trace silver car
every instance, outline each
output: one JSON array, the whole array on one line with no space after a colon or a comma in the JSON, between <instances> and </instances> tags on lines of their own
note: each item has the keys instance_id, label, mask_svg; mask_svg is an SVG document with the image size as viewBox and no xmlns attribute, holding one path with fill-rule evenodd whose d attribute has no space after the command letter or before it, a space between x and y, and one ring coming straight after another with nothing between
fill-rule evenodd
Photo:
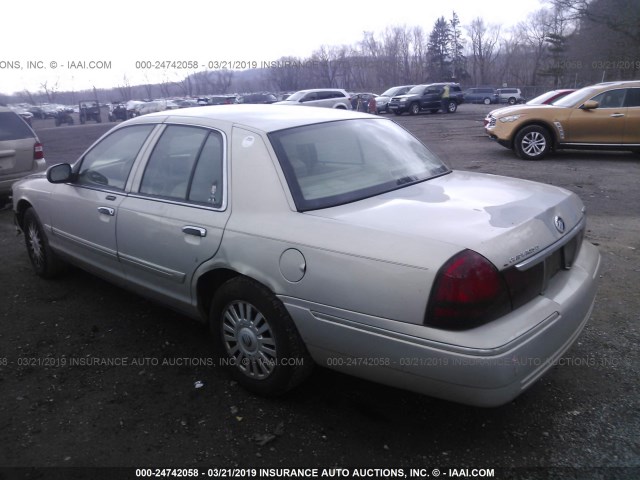
<instances>
[{"instance_id":1,"label":"silver car","mask_svg":"<svg viewBox=\"0 0 640 480\"><path fill-rule=\"evenodd\" d=\"M11 192L11 185L17 180L32 173L43 172L46 168L43 147L35 133L27 123L21 118L19 114L7 107L0 106L0 207L5 204L8 197Z\"/></svg>"},{"instance_id":2,"label":"silver car","mask_svg":"<svg viewBox=\"0 0 640 480\"><path fill-rule=\"evenodd\" d=\"M269 396L286 392L304 379L315 364L386 384L466 404L492 407L510 401L537 380L574 343L589 317L595 298L600 260L598 250L583 238L586 220L583 204L575 194L556 187L510 178L451 170L425 146L393 121L362 113L303 107L295 109L270 105L234 105L155 113L123 122L102 137L73 165L61 164L14 185L14 211L36 274L54 277L68 261L210 324L219 360L246 389Z\"/></svg>"},{"instance_id":3,"label":"silver car","mask_svg":"<svg viewBox=\"0 0 640 480\"><path fill-rule=\"evenodd\" d=\"M304 106L309 106L352 110L351 99L349 94L345 89L327 88L323 89L315 89L301 90L291 95L285 100L273 104Z\"/></svg>"}]
</instances>

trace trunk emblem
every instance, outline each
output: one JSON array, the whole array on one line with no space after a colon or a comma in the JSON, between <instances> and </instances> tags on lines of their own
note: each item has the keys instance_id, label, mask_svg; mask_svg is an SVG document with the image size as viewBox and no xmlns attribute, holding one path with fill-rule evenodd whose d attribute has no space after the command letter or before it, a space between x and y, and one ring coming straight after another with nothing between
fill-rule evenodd
<instances>
[{"instance_id":1,"label":"trunk emblem","mask_svg":"<svg viewBox=\"0 0 640 480\"><path fill-rule=\"evenodd\" d=\"M565 224L563 219L559 216L555 216L554 218L554 222L555 226L559 233L564 233L565 229Z\"/></svg>"}]
</instances>

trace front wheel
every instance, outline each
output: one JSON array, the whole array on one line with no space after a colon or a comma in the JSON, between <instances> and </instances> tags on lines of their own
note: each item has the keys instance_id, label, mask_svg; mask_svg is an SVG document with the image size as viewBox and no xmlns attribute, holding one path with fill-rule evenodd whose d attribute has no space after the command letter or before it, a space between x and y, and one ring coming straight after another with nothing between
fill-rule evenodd
<instances>
[{"instance_id":1,"label":"front wheel","mask_svg":"<svg viewBox=\"0 0 640 480\"><path fill-rule=\"evenodd\" d=\"M409 110L410 115L417 115L420 111L420 107L418 103L412 103Z\"/></svg>"},{"instance_id":2,"label":"front wheel","mask_svg":"<svg viewBox=\"0 0 640 480\"><path fill-rule=\"evenodd\" d=\"M37 275L44 278L50 278L54 277L64 269L64 263L51 249L47 238L41 223L33 208L28 208L24 214L23 226L25 237L25 242L28 254L33 267Z\"/></svg>"},{"instance_id":3,"label":"front wheel","mask_svg":"<svg viewBox=\"0 0 640 480\"><path fill-rule=\"evenodd\" d=\"M526 160L539 160L545 157L550 149L551 138L547 130L541 126L533 125L521 129L517 134L514 141L514 149L519 158Z\"/></svg>"},{"instance_id":4,"label":"front wheel","mask_svg":"<svg viewBox=\"0 0 640 480\"><path fill-rule=\"evenodd\" d=\"M308 376L313 366L311 358L288 312L280 300L273 295L266 287L246 277L236 277L223 284L215 294L210 313L210 327L215 340L222 365L227 366L235 380L246 389L257 394L269 396L280 395L292 389Z\"/></svg>"}]
</instances>

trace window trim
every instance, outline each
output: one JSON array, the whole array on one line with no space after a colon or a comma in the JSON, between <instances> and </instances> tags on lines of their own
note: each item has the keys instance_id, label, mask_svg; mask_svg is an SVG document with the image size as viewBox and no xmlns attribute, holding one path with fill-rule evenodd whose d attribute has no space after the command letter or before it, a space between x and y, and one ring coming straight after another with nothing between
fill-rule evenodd
<instances>
[{"instance_id":1,"label":"window trim","mask_svg":"<svg viewBox=\"0 0 640 480\"><path fill-rule=\"evenodd\" d=\"M155 139L154 135L157 125L146 123L137 123L119 128L107 132L92 144L72 166L72 171L74 176L74 180L68 183L76 187L89 189L99 191L104 191L113 192L126 195L130 189L130 182L137 172L137 166L141 157L145 154L150 143ZM119 132L132 128L142 126L150 126L152 127L147 136L141 145L132 162L131 167L125 180L122 188L118 188L110 185L90 184L79 183L77 179L88 154L92 152L96 147L109 137Z\"/></svg>"},{"instance_id":2,"label":"window trim","mask_svg":"<svg viewBox=\"0 0 640 480\"><path fill-rule=\"evenodd\" d=\"M228 161L228 141L226 133L222 129L200 124L185 123L177 121L167 122L160 124L162 127L154 138L151 147L145 157L138 167L140 174L128 195L129 197L169 204L219 212L227 211L229 196ZM171 126L176 126L200 128L208 131L208 135L214 132L221 136L222 144L222 183L223 195L221 205L216 207L200 202L191 201L185 200L183 201L172 198L139 192L146 169L156 146L166 129ZM198 153L198 158L205 143L206 143L206 138ZM197 165L197 160L193 167L192 174L193 174Z\"/></svg>"}]
</instances>

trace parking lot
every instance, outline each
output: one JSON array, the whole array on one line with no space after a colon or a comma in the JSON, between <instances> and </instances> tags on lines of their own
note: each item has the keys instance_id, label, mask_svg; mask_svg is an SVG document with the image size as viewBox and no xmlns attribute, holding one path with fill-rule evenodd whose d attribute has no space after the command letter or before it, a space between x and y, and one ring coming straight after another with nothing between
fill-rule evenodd
<instances>
[{"instance_id":1,"label":"parking lot","mask_svg":"<svg viewBox=\"0 0 640 480\"><path fill-rule=\"evenodd\" d=\"M514 402L496 409L471 408L374 384L318 368L306 383L284 398L268 399L251 396L232 382L213 363L206 327L76 269L52 282L33 275L22 236L16 236L10 209L0 210L0 317L3 323L0 332L0 458L5 466L251 467L318 468L373 466L384 468L486 468L505 469L545 467L541 470L512 470L514 478L537 478L551 468L561 478L640 478L640 298L638 285L640 276L640 155L623 152L609 153L574 151L557 153L540 162L524 162L485 136L481 121L491 106L462 104L457 113L392 117L438 153L451 168L518 177L560 186L578 193L588 209L587 239L599 246L603 261L600 289L592 318L576 343L549 373ZM114 124L105 123L55 127L52 120L34 122L49 164L74 161L83 150Z\"/></svg>"}]
</instances>

